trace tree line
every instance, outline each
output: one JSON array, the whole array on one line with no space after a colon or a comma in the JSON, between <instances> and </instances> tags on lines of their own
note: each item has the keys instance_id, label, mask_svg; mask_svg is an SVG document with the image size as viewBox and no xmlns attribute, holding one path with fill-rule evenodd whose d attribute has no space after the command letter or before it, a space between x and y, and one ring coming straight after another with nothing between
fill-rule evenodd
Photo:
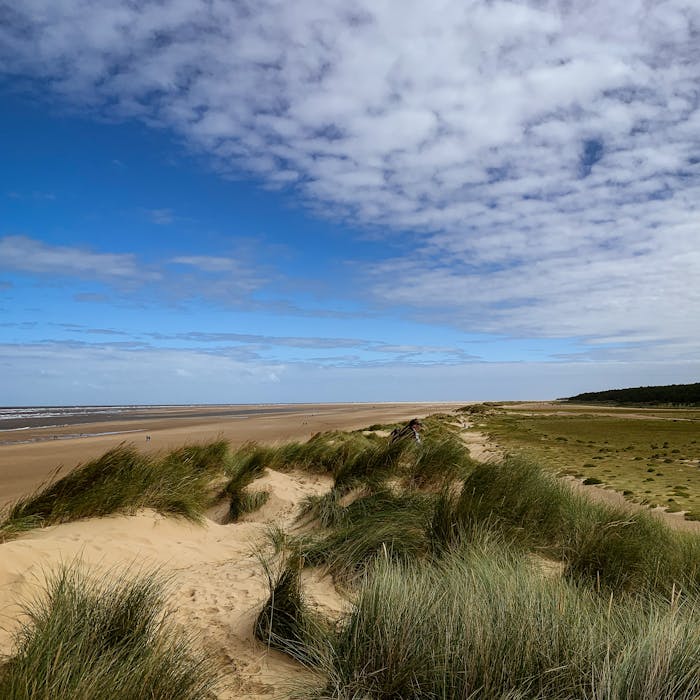
<instances>
[{"instance_id":1,"label":"tree line","mask_svg":"<svg viewBox=\"0 0 700 700\"><path fill-rule=\"evenodd\" d=\"M661 386L648 386L581 393L575 396L565 398L566 401L579 402L626 404L657 404L692 406L700 406L700 382L691 384L676 384Z\"/></svg>"}]
</instances>

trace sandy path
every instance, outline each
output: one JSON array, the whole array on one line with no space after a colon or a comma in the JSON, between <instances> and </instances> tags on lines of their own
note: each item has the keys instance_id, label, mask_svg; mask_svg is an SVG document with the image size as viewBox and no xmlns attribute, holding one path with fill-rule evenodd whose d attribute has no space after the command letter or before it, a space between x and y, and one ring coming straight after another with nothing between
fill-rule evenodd
<instances>
[{"instance_id":1,"label":"sandy path","mask_svg":"<svg viewBox=\"0 0 700 700\"><path fill-rule=\"evenodd\" d=\"M223 437L235 446L250 440L266 443L308 438L316 432L335 429L353 430L377 423L398 421L448 410L464 404L446 403L388 403L384 404L336 404L300 405L298 409L284 414L266 414L218 419L207 415L210 409L202 409L203 417L173 418L131 421L111 421L81 425L79 429L89 432L138 431L94 437L52 440L22 444L0 444L0 506L36 489L60 464L70 469L79 463L98 456L123 441L134 442L141 450L153 452L175 448L186 442L204 442ZM25 430L21 432L22 439L41 437L46 431ZM75 426L70 426L63 431L75 433ZM146 443L146 435L152 438Z\"/></svg>"}]
</instances>

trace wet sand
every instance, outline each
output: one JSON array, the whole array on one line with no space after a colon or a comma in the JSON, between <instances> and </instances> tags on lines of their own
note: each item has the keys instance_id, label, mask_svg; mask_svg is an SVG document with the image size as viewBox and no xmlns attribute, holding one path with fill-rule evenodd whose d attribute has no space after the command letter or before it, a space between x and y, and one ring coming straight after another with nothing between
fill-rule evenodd
<instances>
[{"instance_id":1,"label":"wet sand","mask_svg":"<svg viewBox=\"0 0 700 700\"><path fill-rule=\"evenodd\" d=\"M131 414L119 414L104 420L46 428L29 428L25 430L4 432L0 446L0 506L34 490L49 478L59 466L65 471L99 455L122 442L132 442L145 451L154 452L171 449L187 442L203 442L225 437L234 447L250 440L266 443L272 443L295 439L306 439L317 432L334 429L357 429L376 423L406 420L456 408L466 402L455 403L302 404L290 405L171 407L138 408Z\"/></svg>"}]
</instances>

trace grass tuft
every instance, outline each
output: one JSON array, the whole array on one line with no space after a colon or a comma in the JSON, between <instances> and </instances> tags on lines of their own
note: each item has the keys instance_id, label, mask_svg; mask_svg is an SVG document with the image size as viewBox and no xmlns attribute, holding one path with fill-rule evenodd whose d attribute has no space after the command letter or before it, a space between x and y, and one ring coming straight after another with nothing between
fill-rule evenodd
<instances>
[{"instance_id":1,"label":"grass tuft","mask_svg":"<svg viewBox=\"0 0 700 700\"><path fill-rule=\"evenodd\" d=\"M276 565L265 559L261 560L267 579L270 595L255 621L254 632L256 638L268 646L280 650L306 665L318 664L320 650L325 646L330 628L310 607L303 594L301 584L301 573L303 566L303 561L298 551L293 550L287 557L279 560ZM313 639L316 646L311 645Z\"/></svg>"},{"instance_id":2,"label":"grass tuft","mask_svg":"<svg viewBox=\"0 0 700 700\"><path fill-rule=\"evenodd\" d=\"M353 609L330 644L324 636L318 658L326 683L313 696L321 698L481 698L488 700L507 698L627 698L641 700L652 697L690 700L700 694L700 657L696 654L700 638L700 607L694 598L680 606L658 598L607 600L562 579L545 579L528 560L484 533L465 551L454 552L436 564L377 560L359 589Z\"/></svg>"},{"instance_id":3,"label":"grass tuft","mask_svg":"<svg viewBox=\"0 0 700 700\"><path fill-rule=\"evenodd\" d=\"M440 486L446 482L465 477L474 464L460 439L453 434L441 435L434 439L429 433L422 443L414 446L406 470L410 484L418 488Z\"/></svg>"},{"instance_id":4,"label":"grass tuft","mask_svg":"<svg viewBox=\"0 0 700 700\"><path fill-rule=\"evenodd\" d=\"M53 481L33 494L19 500L9 508L0 524L0 540L8 539L28 529L86 518L103 516L118 512L131 514L140 508L152 508L164 514L178 515L193 520L200 519L209 502L208 486L214 469L222 466L228 443L219 441L208 445L191 445L180 448L161 458L155 458L139 453L133 445L122 444L108 451L100 457L76 468L61 478Z\"/></svg>"},{"instance_id":5,"label":"grass tuft","mask_svg":"<svg viewBox=\"0 0 700 700\"><path fill-rule=\"evenodd\" d=\"M227 466L228 481L222 490L219 497L229 499L229 508L228 519L232 522L236 521L241 515L262 506L269 496L253 496L244 489L263 475L270 461L273 452L272 448L261 447L253 443L248 443L236 451L232 456Z\"/></svg>"},{"instance_id":6,"label":"grass tuft","mask_svg":"<svg viewBox=\"0 0 700 700\"><path fill-rule=\"evenodd\" d=\"M143 574L132 580L125 576L97 579L89 577L77 564L60 569L49 578L45 594L26 607L27 620L17 637L17 653L0 668L0 696L5 700L91 700L97 698L184 700L205 700L217 683L217 675L202 655L195 652L185 634L169 625L163 612L164 582L158 575Z\"/></svg>"},{"instance_id":7,"label":"grass tuft","mask_svg":"<svg viewBox=\"0 0 700 700\"><path fill-rule=\"evenodd\" d=\"M427 531L431 508L430 499L417 493L409 494L395 494L386 488L356 500L342 510L335 525L329 531L302 536L299 540L302 554L309 565L325 565L337 578L351 580L363 574L372 561L378 557L401 560L427 557L431 550L431 546Z\"/></svg>"}]
</instances>

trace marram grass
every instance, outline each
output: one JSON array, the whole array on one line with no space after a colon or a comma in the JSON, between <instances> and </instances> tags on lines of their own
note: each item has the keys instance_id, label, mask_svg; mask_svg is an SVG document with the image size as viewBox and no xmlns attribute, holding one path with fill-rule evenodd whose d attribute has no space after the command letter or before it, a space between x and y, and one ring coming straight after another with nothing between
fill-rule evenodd
<instances>
[{"instance_id":1,"label":"marram grass","mask_svg":"<svg viewBox=\"0 0 700 700\"><path fill-rule=\"evenodd\" d=\"M0 697L4 700L95 700L99 699L140 700L206 700L218 682L218 675L203 655L196 651L184 632L170 624L164 609L164 581L158 574L142 573L133 578L127 575L91 577L78 564L61 568L49 577L45 593L25 607L25 620L16 640L16 654L0 666Z\"/></svg>"},{"instance_id":2,"label":"marram grass","mask_svg":"<svg viewBox=\"0 0 700 700\"><path fill-rule=\"evenodd\" d=\"M228 447L226 442L218 441L207 445L191 445L180 448L162 457L153 457L141 453L132 445L122 444L108 451L100 457L81 465L32 494L19 500L8 509L0 523L0 541L13 537L28 529L81 519L119 513L131 514L140 508L151 508L161 513L199 520L211 500L208 488L215 470L223 468Z\"/></svg>"},{"instance_id":3,"label":"marram grass","mask_svg":"<svg viewBox=\"0 0 700 700\"><path fill-rule=\"evenodd\" d=\"M635 511L592 501L537 465L521 459L509 458L500 463L479 465L465 480L460 497L453 504L452 518L463 530L488 521L510 539L526 547L563 561L568 576L603 591L642 593L656 591L668 595L676 588L700 591L700 538L693 534L675 531L645 510Z\"/></svg>"},{"instance_id":4,"label":"marram grass","mask_svg":"<svg viewBox=\"0 0 700 700\"><path fill-rule=\"evenodd\" d=\"M500 700L504 698L619 700L692 700L700 694L700 607L697 598L605 598L564 579L546 578L528 559L484 532L465 550L456 550L436 563L396 561L379 557L359 586L353 608L334 636L319 635L317 668L325 679L314 692L307 687L304 697L375 700L423 698Z\"/></svg>"}]
</instances>

